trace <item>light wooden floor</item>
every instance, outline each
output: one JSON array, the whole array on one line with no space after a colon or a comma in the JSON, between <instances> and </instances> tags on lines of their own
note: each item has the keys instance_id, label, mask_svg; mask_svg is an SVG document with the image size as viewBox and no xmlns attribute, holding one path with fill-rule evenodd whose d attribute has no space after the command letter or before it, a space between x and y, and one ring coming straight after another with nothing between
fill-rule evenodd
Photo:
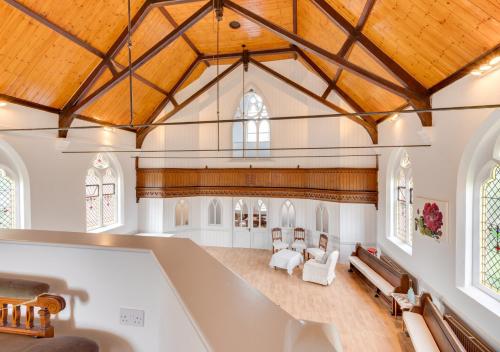
<instances>
[{"instance_id":1,"label":"light wooden floor","mask_svg":"<svg viewBox=\"0 0 500 352\"><path fill-rule=\"evenodd\" d=\"M300 319L322 322L333 323L337 328L340 334L344 351L378 351L382 352L397 351L413 351L410 340L402 331L401 316L396 320L392 317L386 304L382 303L379 298L374 298L372 290L355 273L348 273L348 265L338 264L336 268L336 277L333 283L328 287L301 281L302 269L296 268L291 278L285 270L276 270L269 268L268 264L272 253L266 250L209 247L205 249L223 264L252 285L294 317Z\"/></svg>"}]
</instances>

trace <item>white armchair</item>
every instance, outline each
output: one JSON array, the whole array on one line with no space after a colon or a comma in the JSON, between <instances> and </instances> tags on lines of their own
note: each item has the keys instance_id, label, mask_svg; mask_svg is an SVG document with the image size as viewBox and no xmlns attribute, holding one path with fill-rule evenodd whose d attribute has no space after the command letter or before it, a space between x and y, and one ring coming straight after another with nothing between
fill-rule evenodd
<instances>
[{"instance_id":1,"label":"white armchair","mask_svg":"<svg viewBox=\"0 0 500 352\"><path fill-rule=\"evenodd\" d=\"M325 264L322 264L319 260L315 259L311 259L307 261L304 265L303 272L303 280L320 284L325 285L330 285L335 277L335 267L337 263L339 255L339 251L334 251L329 254L328 258Z\"/></svg>"}]
</instances>

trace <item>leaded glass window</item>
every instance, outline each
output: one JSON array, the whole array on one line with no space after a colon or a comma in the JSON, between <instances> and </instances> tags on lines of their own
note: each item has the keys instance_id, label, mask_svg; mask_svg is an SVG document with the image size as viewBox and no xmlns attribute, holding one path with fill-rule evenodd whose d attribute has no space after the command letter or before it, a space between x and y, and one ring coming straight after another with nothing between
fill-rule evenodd
<instances>
[{"instance_id":1,"label":"leaded glass window","mask_svg":"<svg viewBox=\"0 0 500 352\"><path fill-rule=\"evenodd\" d=\"M15 187L15 183L6 173L4 169L0 169L0 228L5 229L10 229L16 227L16 217L15 210L16 204L15 195L16 191Z\"/></svg>"},{"instance_id":2,"label":"leaded glass window","mask_svg":"<svg viewBox=\"0 0 500 352\"><path fill-rule=\"evenodd\" d=\"M118 211L117 180L116 173L105 155L99 153L92 163L92 167L88 169L85 181L86 224L87 231L95 230L99 228L113 225L118 222Z\"/></svg>"},{"instance_id":3,"label":"leaded glass window","mask_svg":"<svg viewBox=\"0 0 500 352\"><path fill-rule=\"evenodd\" d=\"M288 200L286 200L283 204L281 208L281 226L287 228L291 228L295 227L295 209L293 204Z\"/></svg>"},{"instance_id":4,"label":"leaded glass window","mask_svg":"<svg viewBox=\"0 0 500 352\"><path fill-rule=\"evenodd\" d=\"M263 201L259 199L254 205L253 214L253 228L266 228L267 226L267 209L266 205Z\"/></svg>"},{"instance_id":5,"label":"leaded glass window","mask_svg":"<svg viewBox=\"0 0 500 352\"><path fill-rule=\"evenodd\" d=\"M234 210L234 226L237 227L247 227L249 226L248 221L248 208L246 203L241 199L236 203Z\"/></svg>"},{"instance_id":6,"label":"leaded glass window","mask_svg":"<svg viewBox=\"0 0 500 352\"><path fill-rule=\"evenodd\" d=\"M262 156L266 156L270 155L269 151L270 145L270 128L268 111L266 106L260 96L251 89L244 96L239 105L235 114L235 119L245 119L246 123L238 122L233 123L233 148L236 149L233 154L235 156L243 156L243 152L238 149L250 149L245 152L245 156L255 157Z\"/></svg>"},{"instance_id":7,"label":"leaded glass window","mask_svg":"<svg viewBox=\"0 0 500 352\"><path fill-rule=\"evenodd\" d=\"M500 294L500 165L497 164L492 170L490 177L482 184L480 192L480 284L498 294Z\"/></svg>"},{"instance_id":8,"label":"leaded glass window","mask_svg":"<svg viewBox=\"0 0 500 352\"><path fill-rule=\"evenodd\" d=\"M396 189L395 191L396 199L394 200L395 206L395 227L394 236L402 242L412 246L412 225L411 227L413 216L413 180L411 176L411 164L407 152L403 151L396 170L395 173L395 185Z\"/></svg>"},{"instance_id":9,"label":"leaded glass window","mask_svg":"<svg viewBox=\"0 0 500 352\"><path fill-rule=\"evenodd\" d=\"M221 216L222 218L222 207L218 199L212 199L210 203L209 204L208 213L209 222L208 220L209 225L221 225L222 223Z\"/></svg>"},{"instance_id":10,"label":"leaded glass window","mask_svg":"<svg viewBox=\"0 0 500 352\"><path fill-rule=\"evenodd\" d=\"M176 227L189 225L189 208L187 202L181 198L176 205L175 210L175 225Z\"/></svg>"},{"instance_id":11,"label":"leaded glass window","mask_svg":"<svg viewBox=\"0 0 500 352\"><path fill-rule=\"evenodd\" d=\"M328 233L328 212L326 208L322 205L319 205L316 209L316 231L322 232L324 233Z\"/></svg>"}]
</instances>

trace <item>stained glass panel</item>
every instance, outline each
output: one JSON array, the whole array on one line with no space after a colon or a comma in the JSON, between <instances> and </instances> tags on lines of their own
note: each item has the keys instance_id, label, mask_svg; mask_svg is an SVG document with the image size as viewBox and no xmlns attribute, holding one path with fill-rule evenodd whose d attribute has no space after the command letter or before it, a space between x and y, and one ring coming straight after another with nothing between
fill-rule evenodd
<instances>
[{"instance_id":1,"label":"stained glass panel","mask_svg":"<svg viewBox=\"0 0 500 352\"><path fill-rule=\"evenodd\" d=\"M116 206L116 180L111 169L107 169L105 174L103 178L102 191L102 226L108 226L114 224L116 221L116 215L117 211Z\"/></svg>"},{"instance_id":2,"label":"stained glass panel","mask_svg":"<svg viewBox=\"0 0 500 352\"><path fill-rule=\"evenodd\" d=\"M86 222L87 230L91 230L99 227L101 222L100 216L101 212L100 207L100 179L96 173L93 169L89 169L86 178Z\"/></svg>"},{"instance_id":3,"label":"stained glass panel","mask_svg":"<svg viewBox=\"0 0 500 352\"><path fill-rule=\"evenodd\" d=\"M13 180L7 176L4 170L0 169L0 228L5 229L10 229L15 227L15 184Z\"/></svg>"},{"instance_id":4,"label":"stained glass panel","mask_svg":"<svg viewBox=\"0 0 500 352\"><path fill-rule=\"evenodd\" d=\"M492 171L490 178L484 182L481 188L480 241L480 283L498 294L500 293L500 165L497 165Z\"/></svg>"}]
</instances>

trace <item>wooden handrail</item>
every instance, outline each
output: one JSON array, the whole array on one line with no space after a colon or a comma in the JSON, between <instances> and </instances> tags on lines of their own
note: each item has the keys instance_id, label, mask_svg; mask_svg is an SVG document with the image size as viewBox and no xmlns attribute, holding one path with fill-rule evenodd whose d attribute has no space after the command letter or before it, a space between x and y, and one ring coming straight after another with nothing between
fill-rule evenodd
<instances>
[{"instance_id":1,"label":"wooden handrail","mask_svg":"<svg viewBox=\"0 0 500 352\"><path fill-rule=\"evenodd\" d=\"M66 303L63 297L46 293L35 297L34 299L29 300L7 297L0 297L0 333L6 333L24 335L43 338L54 336L54 328L51 324L51 314L57 314L65 308ZM38 308L38 321L35 320L35 309ZM22 309L25 312L24 321L22 321Z\"/></svg>"}]
</instances>

